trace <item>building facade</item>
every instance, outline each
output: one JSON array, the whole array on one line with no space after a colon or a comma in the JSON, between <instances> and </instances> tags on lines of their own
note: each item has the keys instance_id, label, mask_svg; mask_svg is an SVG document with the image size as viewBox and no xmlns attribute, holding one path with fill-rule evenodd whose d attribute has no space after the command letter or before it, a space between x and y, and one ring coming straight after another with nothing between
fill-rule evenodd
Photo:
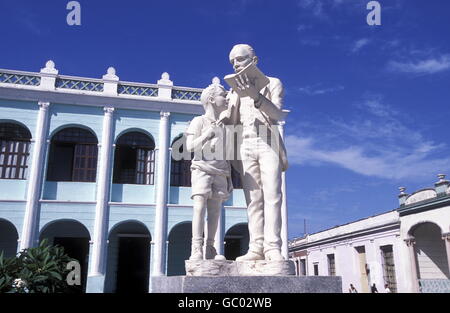
<instances>
[{"instance_id":1,"label":"building facade","mask_svg":"<svg viewBox=\"0 0 450 313\"><path fill-rule=\"evenodd\" d=\"M83 78L59 75L54 63L50 60L39 73L4 70L0 70L0 249L7 256L13 256L20 250L35 246L46 237L52 243L62 245L70 256L79 260L82 268L82 291L93 292L149 291L151 277L163 275L184 275L184 260L190 256L192 207L190 184L190 161L172 159L170 145L183 134L192 118L204 113L200 100L201 89L174 86L168 74L164 73L157 84L136 83L120 81L112 67L102 79ZM238 175L233 171L235 189L223 208L216 240L216 249L230 260L245 253L248 247L247 211ZM287 237L286 219L284 221L284 237Z\"/></svg>"},{"instance_id":2,"label":"building facade","mask_svg":"<svg viewBox=\"0 0 450 313\"><path fill-rule=\"evenodd\" d=\"M379 292L385 292L385 284L393 292L450 292L450 183L445 179L445 175L439 175L439 180L434 187L417 191L411 194L405 193L405 188L400 188L399 207L395 210L298 238L289 242L289 257L296 262L298 275L342 276L343 292L348 292L351 283L359 292L370 292L374 283Z\"/></svg>"}]
</instances>

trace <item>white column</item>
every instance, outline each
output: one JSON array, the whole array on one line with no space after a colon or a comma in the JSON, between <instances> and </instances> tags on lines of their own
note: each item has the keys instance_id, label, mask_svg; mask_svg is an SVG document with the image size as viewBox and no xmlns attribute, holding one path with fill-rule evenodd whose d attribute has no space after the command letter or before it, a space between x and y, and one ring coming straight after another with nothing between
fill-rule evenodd
<instances>
[{"instance_id":1,"label":"white column","mask_svg":"<svg viewBox=\"0 0 450 313\"><path fill-rule=\"evenodd\" d=\"M105 112L103 121L102 140L100 150L98 181L96 200L97 201L95 218L91 265L89 268L89 276L95 276L104 275L105 271L105 265L107 241L107 230L106 228L108 216L108 209L110 182L111 170L112 139L113 119L114 107L105 107L103 112Z\"/></svg>"},{"instance_id":2,"label":"white column","mask_svg":"<svg viewBox=\"0 0 450 313\"><path fill-rule=\"evenodd\" d=\"M30 172L28 180L28 185L27 198L24 221L22 232L22 237L20 241L20 248L21 250L35 246L36 235L37 215L40 195L42 187L42 174L44 166L44 159L46 144L46 136L48 132L48 119L50 102L38 102L39 107L32 159L30 167Z\"/></svg>"},{"instance_id":3,"label":"white column","mask_svg":"<svg viewBox=\"0 0 450 313\"><path fill-rule=\"evenodd\" d=\"M156 200L156 205L154 239L155 244L154 247L152 276L162 276L165 272L165 261L167 234L167 205L169 165L169 132L170 126L169 122L170 112L161 112L159 132L158 170L157 173Z\"/></svg>"},{"instance_id":4,"label":"white column","mask_svg":"<svg viewBox=\"0 0 450 313\"><path fill-rule=\"evenodd\" d=\"M412 284L412 288L411 292L418 293L419 291L418 279L417 266L415 248L414 249L415 242L415 238L409 238L404 240L409 249L410 267Z\"/></svg>"},{"instance_id":5,"label":"white column","mask_svg":"<svg viewBox=\"0 0 450 313\"><path fill-rule=\"evenodd\" d=\"M450 273L450 233L444 233L442 236L443 241L444 239L445 244L447 257L449 273Z\"/></svg>"},{"instance_id":6,"label":"white column","mask_svg":"<svg viewBox=\"0 0 450 313\"><path fill-rule=\"evenodd\" d=\"M282 223L281 232L282 246L281 253L286 260L289 258L288 253L288 223L287 219L288 215L287 202L286 183L286 179L285 172L282 172L282 204L281 211ZM284 129L285 121L280 121L278 124L280 134L284 141Z\"/></svg>"}]
</instances>

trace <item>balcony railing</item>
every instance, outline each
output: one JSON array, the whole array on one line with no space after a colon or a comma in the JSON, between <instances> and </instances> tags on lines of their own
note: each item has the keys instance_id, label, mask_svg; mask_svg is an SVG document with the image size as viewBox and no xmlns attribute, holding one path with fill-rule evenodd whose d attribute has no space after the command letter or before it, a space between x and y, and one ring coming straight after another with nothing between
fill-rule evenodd
<instances>
[{"instance_id":1,"label":"balcony railing","mask_svg":"<svg viewBox=\"0 0 450 313\"><path fill-rule=\"evenodd\" d=\"M66 78L58 78L57 77L55 86L56 88L65 89L85 91L90 91L103 92L104 87L104 83L100 81L87 80L83 79L76 79L68 77L64 77Z\"/></svg>"},{"instance_id":2,"label":"balcony railing","mask_svg":"<svg viewBox=\"0 0 450 313\"><path fill-rule=\"evenodd\" d=\"M34 86L39 86L41 81L41 77L36 73L31 73L15 71L1 70L0 71L0 83L17 85Z\"/></svg>"},{"instance_id":3,"label":"balcony railing","mask_svg":"<svg viewBox=\"0 0 450 313\"><path fill-rule=\"evenodd\" d=\"M158 88L157 86L153 86L141 84L131 83L119 83L118 86L118 94L123 95L143 96L154 97L158 97Z\"/></svg>"},{"instance_id":4,"label":"balcony railing","mask_svg":"<svg viewBox=\"0 0 450 313\"><path fill-rule=\"evenodd\" d=\"M173 99L186 100L200 101L200 98L202 90L197 90L182 88L174 88L172 91L172 97Z\"/></svg>"},{"instance_id":5,"label":"balcony railing","mask_svg":"<svg viewBox=\"0 0 450 313\"><path fill-rule=\"evenodd\" d=\"M194 104L200 104L200 97L203 89L174 86L168 73L163 73L161 79L155 84L121 81L115 74L115 68L109 68L107 73L100 79L70 76L59 75L52 61L48 61L45 68L41 69L40 73L0 69L0 87L30 89L48 91L69 91L72 93L88 94L90 93L98 95L128 97L150 97L154 99L185 102L190 102Z\"/></svg>"}]
</instances>

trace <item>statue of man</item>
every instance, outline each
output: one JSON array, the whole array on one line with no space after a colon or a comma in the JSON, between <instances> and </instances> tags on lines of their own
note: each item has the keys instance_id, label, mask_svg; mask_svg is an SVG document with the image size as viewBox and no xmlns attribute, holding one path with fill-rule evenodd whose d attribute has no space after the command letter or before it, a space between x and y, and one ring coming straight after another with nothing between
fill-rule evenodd
<instances>
[{"instance_id":1,"label":"statue of man","mask_svg":"<svg viewBox=\"0 0 450 313\"><path fill-rule=\"evenodd\" d=\"M261 86L251 77L238 74L252 62L255 66L258 60L253 48L246 44L238 44L233 47L229 55L230 61L236 74L236 90L231 89L228 95L230 124L242 125L242 132L238 133L239 153L242 160L242 181L248 209L248 223L250 239L248 253L238 258L235 261L266 260L283 260L281 249L282 244L281 235L282 178L280 174L288 168L285 148L277 126L278 121L282 118L282 109L284 93L282 83L278 78L268 77L269 83L260 90L255 86Z\"/></svg>"}]
</instances>

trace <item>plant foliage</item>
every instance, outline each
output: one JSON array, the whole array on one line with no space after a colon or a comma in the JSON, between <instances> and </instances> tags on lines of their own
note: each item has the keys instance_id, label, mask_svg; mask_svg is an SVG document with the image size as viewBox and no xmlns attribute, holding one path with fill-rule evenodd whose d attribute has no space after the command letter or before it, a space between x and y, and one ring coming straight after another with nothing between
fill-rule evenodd
<instances>
[{"instance_id":1,"label":"plant foliage","mask_svg":"<svg viewBox=\"0 0 450 313\"><path fill-rule=\"evenodd\" d=\"M4 258L3 253L0 254L0 293L52 293L71 292L71 288L66 281L67 274L71 271L66 269L67 263L74 260L64 253L64 247L49 245L45 238L37 247L25 249L19 253L16 257L10 258Z\"/></svg>"}]
</instances>

